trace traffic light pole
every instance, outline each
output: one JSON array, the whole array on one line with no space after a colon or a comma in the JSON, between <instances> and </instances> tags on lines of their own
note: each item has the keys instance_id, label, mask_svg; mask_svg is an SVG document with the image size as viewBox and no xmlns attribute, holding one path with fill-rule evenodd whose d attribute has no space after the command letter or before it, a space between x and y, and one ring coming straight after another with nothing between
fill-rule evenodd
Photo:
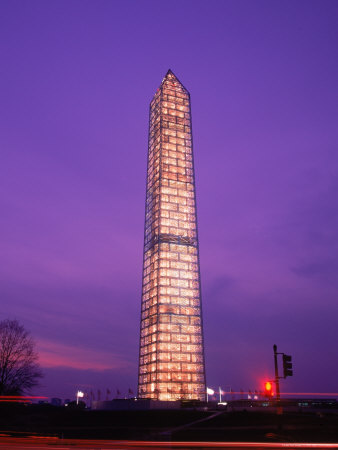
<instances>
[{"instance_id":1,"label":"traffic light pole","mask_svg":"<svg viewBox=\"0 0 338 450\"><path fill-rule=\"evenodd\" d=\"M275 377L276 395L276 399L279 403L280 399L280 391L279 382L278 367L278 363L277 354L278 356L277 350L277 346L275 345L273 346L274 354L274 359L275 373Z\"/></svg>"}]
</instances>

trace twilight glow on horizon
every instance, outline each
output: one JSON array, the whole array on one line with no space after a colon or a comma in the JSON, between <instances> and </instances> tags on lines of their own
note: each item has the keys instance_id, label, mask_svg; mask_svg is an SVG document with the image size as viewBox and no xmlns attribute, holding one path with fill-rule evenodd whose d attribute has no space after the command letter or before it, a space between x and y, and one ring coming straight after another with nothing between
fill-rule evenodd
<instances>
[{"instance_id":1,"label":"twilight glow on horizon","mask_svg":"<svg viewBox=\"0 0 338 450\"><path fill-rule=\"evenodd\" d=\"M282 2L277 0L178 1L132 0L4 1L0 5L1 78L0 131L1 172L0 183L1 218L0 269L1 306L0 320L17 318L34 336L45 376L35 394L73 398L78 390L136 391L137 386L147 152L149 102L170 67L191 94L206 372L207 386L236 390L262 389L263 382L273 376L273 343L279 350L293 356L294 376L281 381L281 392L337 392L338 254L338 92L338 4L335 0Z\"/></svg>"}]
</instances>

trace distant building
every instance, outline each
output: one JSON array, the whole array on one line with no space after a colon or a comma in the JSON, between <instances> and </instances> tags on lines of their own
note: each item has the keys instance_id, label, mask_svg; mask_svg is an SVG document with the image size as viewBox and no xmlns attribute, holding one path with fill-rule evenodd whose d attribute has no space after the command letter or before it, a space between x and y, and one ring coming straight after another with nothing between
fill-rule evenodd
<instances>
[{"instance_id":1,"label":"distant building","mask_svg":"<svg viewBox=\"0 0 338 450\"><path fill-rule=\"evenodd\" d=\"M206 391L202 322L198 239L190 104L190 94L169 69L150 105L150 113L144 250L141 325L138 392L138 398L166 401L185 399L204 400Z\"/></svg>"}]
</instances>

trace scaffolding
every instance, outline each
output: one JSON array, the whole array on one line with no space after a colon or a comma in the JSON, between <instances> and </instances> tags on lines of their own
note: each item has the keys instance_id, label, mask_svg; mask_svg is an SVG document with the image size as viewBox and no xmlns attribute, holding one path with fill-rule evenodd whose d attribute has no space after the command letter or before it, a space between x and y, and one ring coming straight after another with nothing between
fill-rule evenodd
<instances>
[{"instance_id":1,"label":"scaffolding","mask_svg":"<svg viewBox=\"0 0 338 450\"><path fill-rule=\"evenodd\" d=\"M147 181L141 319L138 394L139 398L151 398L156 400L205 399L205 377L198 242L191 125L190 94L169 69L150 105Z\"/></svg>"}]
</instances>

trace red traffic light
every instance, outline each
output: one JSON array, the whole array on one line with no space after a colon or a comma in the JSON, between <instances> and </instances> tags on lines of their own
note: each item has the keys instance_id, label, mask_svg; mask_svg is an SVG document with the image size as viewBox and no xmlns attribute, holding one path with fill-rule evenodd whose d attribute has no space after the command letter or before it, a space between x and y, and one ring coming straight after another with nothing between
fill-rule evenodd
<instances>
[{"instance_id":1,"label":"red traffic light","mask_svg":"<svg viewBox=\"0 0 338 450\"><path fill-rule=\"evenodd\" d=\"M266 381L268 382L265 382L265 396L269 398L270 398L274 395L272 389L272 383L270 381Z\"/></svg>"},{"instance_id":2,"label":"red traffic light","mask_svg":"<svg viewBox=\"0 0 338 450\"><path fill-rule=\"evenodd\" d=\"M265 383L265 389L267 392L271 392L272 388L272 386L271 381L270 383L269 381Z\"/></svg>"}]
</instances>

